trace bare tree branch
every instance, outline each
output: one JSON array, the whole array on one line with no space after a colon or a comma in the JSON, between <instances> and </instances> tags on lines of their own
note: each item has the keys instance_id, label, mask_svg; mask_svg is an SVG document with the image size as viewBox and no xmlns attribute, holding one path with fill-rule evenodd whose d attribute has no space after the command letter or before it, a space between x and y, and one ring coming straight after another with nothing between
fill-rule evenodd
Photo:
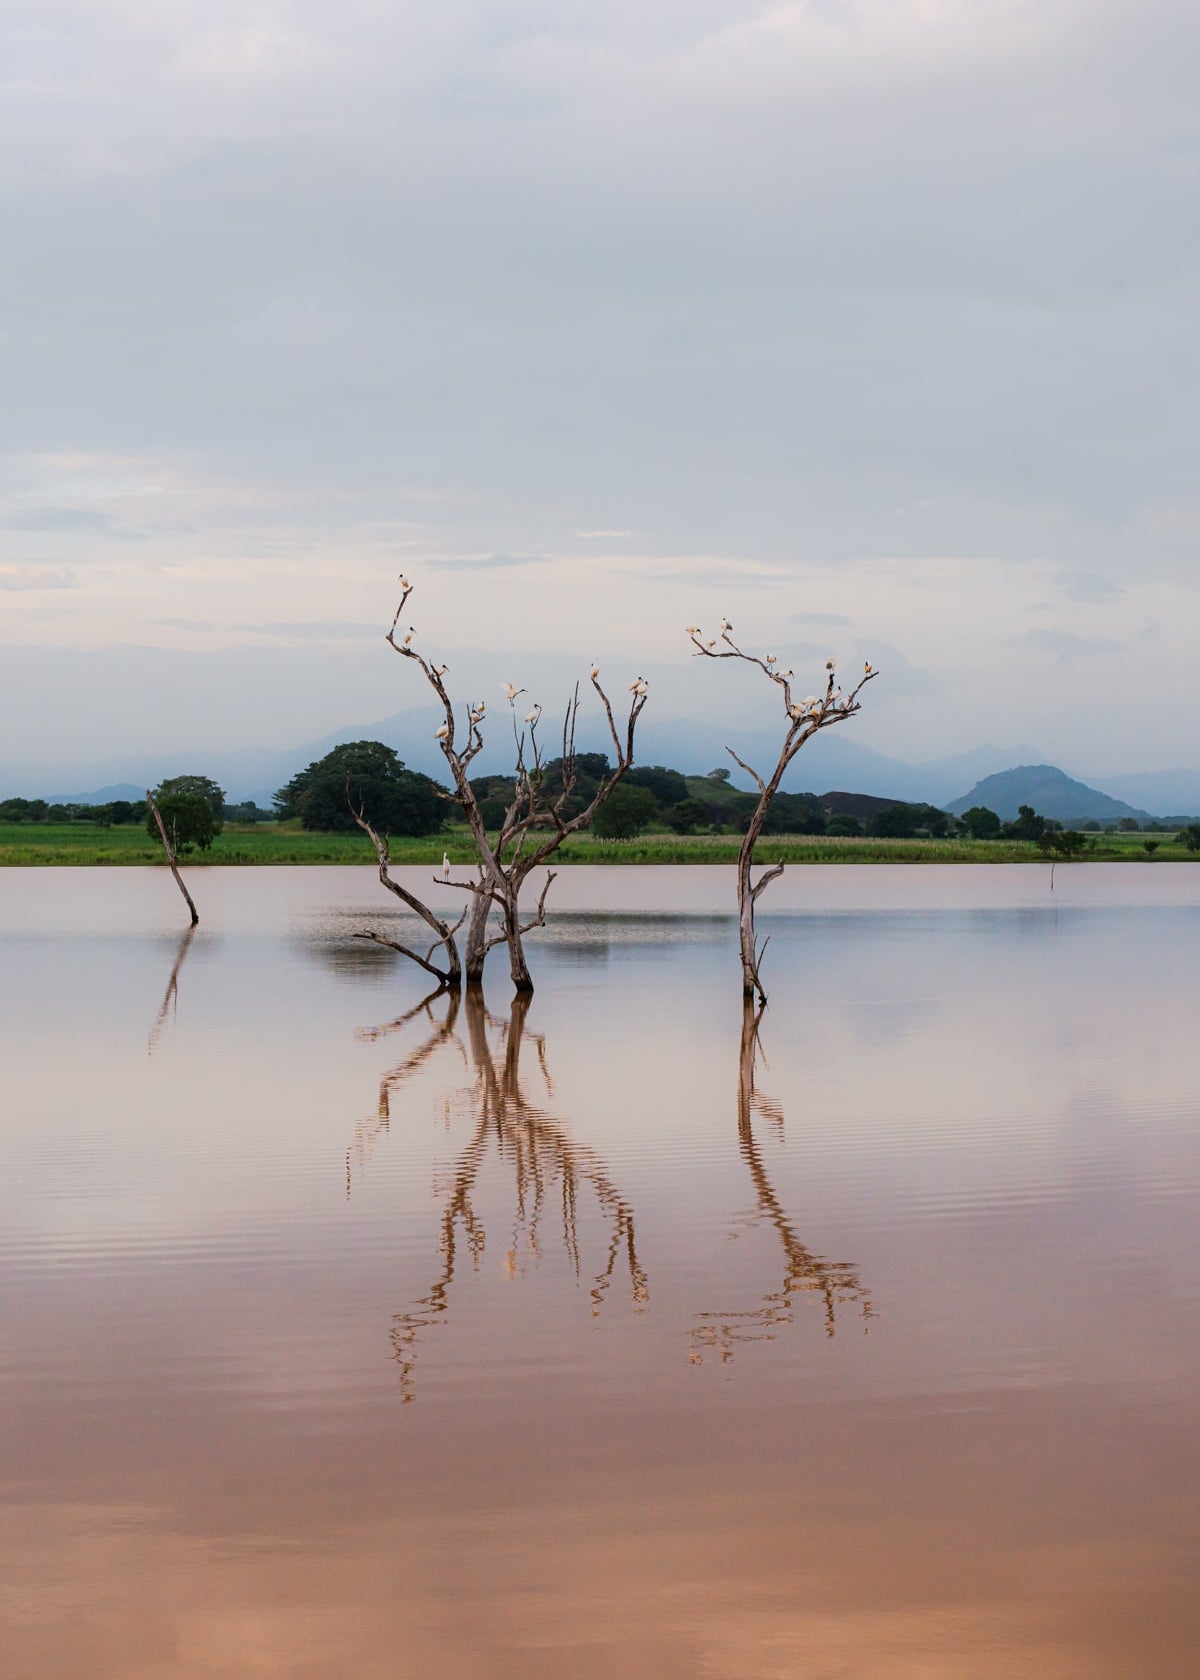
<instances>
[{"instance_id":1,"label":"bare tree branch","mask_svg":"<svg viewBox=\"0 0 1200 1680\"><path fill-rule=\"evenodd\" d=\"M795 701L792 691L793 671L780 669L775 653L758 656L745 652L733 639L731 623L723 619L718 636L706 641L698 625L687 626L685 631L698 657L716 660L734 659L758 668L779 689L786 726L775 768L766 778L727 747L727 752L755 783L759 797L740 847L737 869L741 957L744 998L766 1000L760 966L766 942L758 949L755 931L755 905L763 890L785 870L782 861L768 870L755 885L752 881L753 852L763 830L767 813L788 767L808 740L820 730L848 720L861 709L860 696L864 686L878 674L868 661L857 684L847 694L838 686L834 659L827 660L824 693Z\"/></svg>"},{"instance_id":2,"label":"bare tree branch","mask_svg":"<svg viewBox=\"0 0 1200 1680\"><path fill-rule=\"evenodd\" d=\"M526 933L544 924L545 886L534 919L523 923L519 907L522 889L531 872L547 861L570 836L586 828L632 764L636 726L647 699L648 686L642 677L630 684L631 701L623 739L610 702L600 684L598 669L593 668L590 683L601 701L617 762L599 781L589 803L571 813L579 778L576 734L579 706L579 685L566 704L562 726L562 755L554 778L544 759L539 731L543 707L535 703L519 724L515 703L524 690L511 683L505 685L511 712L515 761L512 796L494 838L487 831L476 792L466 771L482 745L486 703L480 700L467 709L466 745L460 749L454 707L444 682L446 665L435 665L414 647L415 627L402 623L413 586L402 578L402 596L386 638L393 650L417 665L438 698L445 720L434 732L450 772L452 792L468 824L479 860L479 884L439 878L437 884L471 892L477 898L467 937L465 972L468 985L479 982L487 953L500 942L508 946L511 976L519 993L533 990L522 942ZM501 936L489 938L483 899L498 906L504 923Z\"/></svg>"}]
</instances>

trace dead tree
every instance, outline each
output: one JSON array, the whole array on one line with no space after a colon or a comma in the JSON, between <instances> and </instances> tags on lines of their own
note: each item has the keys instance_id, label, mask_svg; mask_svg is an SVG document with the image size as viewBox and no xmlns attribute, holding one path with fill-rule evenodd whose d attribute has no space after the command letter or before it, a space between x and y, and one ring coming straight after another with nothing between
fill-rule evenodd
<instances>
[{"instance_id":1,"label":"dead tree","mask_svg":"<svg viewBox=\"0 0 1200 1680\"><path fill-rule=\"evenodd\" d=\"M199 921L198 911L187 887L184 882L179 869L176 849L153 794L147 788L146 795L149 808L155 820L169 865L176 883L189 909L192 927L196 926Z\"/></svg>"},{"instance_id":2,"label":"dead tree","mask_svg":"<svg viewBox=\"0 0 1200 1680\"><path fill-rule=\"evenodd\" d=\"M773 1339L780 1327L793 1321L797 1295L813 1294L822 1300L825 1331L831 1338L835 1333L838 1309L856 1303L867 1325L874 1315L870 1297L852 1266L813 1253L800 1239L771 1182L754 1131L755 1117L762 1117L781 1130L784 1116L778 1103L758 1091L756 1074L762 1009L744 999L739 1059L737 1107L739 1150L748 1170L756 1203L748 1224L767 1223L777 1236L783 1255L783 1275L779 1286L767 1292L756 1306L699 1315L692 1333L690 1362L699 1365L707 1354L715 1352L724 1364L731 1361L739 1343Z\"/></svg>"},{"instance_id":3,"label":"dead tree","mask_svg":"<svg viewBox=\"0 0 1200 1680\"><path fill-rule=\"evenodd\" d=\"M379 834L366 817L361 807L356 809L351 803L351 811L356 823L371 839L377 855L379 879L382 885L417 915L437 936L424 955L396 941L390 940L370 930L360 930L354 935L394 950L407 957L439 982L439 989L455 990L461 985L462 971L456 936L467 915L466 909L452 925L440 918L419 898L393 879L390 873L390 857L387 839ZM442 947L445 951L445 967L439 967L433 961L434 954Z\"/></svg>"},{"instance_id":4,"label":"dead tree","mask_svg":"<svg viewBox=\"0 0 1200 1680\"><path fill-rule=\"evenodd\" d=\"M598 1317L615 1278L627 1269L631 1302L638 1311L649 1299L649 1282L637 1252L633 1209L591 1150L573 1140L565 1124L553 1112L553 1090L543 1036L527 1031L528 995L514 997L509 1021L498 1020L486 1010L481 989L470 988L450 995L445 1015L440 1021L430 1008L433 996L390 1025L361 1036L372 1039L402 1027L418 1013L425 1012L433 1030L381 1081L375 1119L355 1133L358 1158L363 1163L378 1135L390 1129L393 1103L398 1091L436 1051L453 1044L472 1072L469 1084L442 1099L447 1120L456 1114L468 1122L468 1138L438 1191L441 1263L429 1288L413 1308L394 1316L390 1337L405 1403L414 1399L415 1366L420 1344L437 1324L445 1322L464 1252L477 1270L488 1243L487 1225L475 1205L477 1186L492 1149L512 1175L514 1200L511 1222L503 1235L506 1272L514 1278L542 1259L544 1225L556 1224L570 1268L581 1281L587 1276L590 1312ZM595 1271L584 1272L579 1224L583 1191L590 1191L607 1232L603 1255ZM545 1097L536 1101L527 1094L523 1054L529 1047L535 1051ZM466 1045L457 1036L460 1002L466 1021ZM352 1157L347 1153L348 1185Z\"/></svg>"},{"instance_id":5,"label":"dead tree","mask_svg":"<svg viewBox=\"0 0 1200 1680\"><path fill-rule=\"evenodd\" d=\"M834 659L827 660L824 692L798 701L792 697L792 670L781 670L775 653L758 656L744 652L732 639L732 625L723 619L718 638L705 640L699 626L688 626L686 632L698 655L710 659L736 659L759 668L779 689L787 725L776 766L766 779L727 746L726 751L753 780L758 790L758 799L739 850L737 874L743 997L767 1002L761 978L761 963L766 941L761 948L756 943L755 904L767 886L785 870L782 859L755 882L751 881L754 851L772 801L790 764L807 741L817 732L847 720L861 709L859 697L864 686L877 674L869 662L857 684L846 694L838 685Z\"/></svg>"},{"instance_id":6,"label":"dead tree","mask_svg":"<svg viewBox=\"0 0 1200 1680\"><path fill-rule=\"evenodd\" d=\"M519 723L515 703L524 690L507 683L516 758L513 793L498 830L489 836L468 771L483 746L484 700L464 706L465 720L461 726L445 683L446 665L434 665L413 647L415 629L401 627L401 617L414 587L402 577L403 593L386 640L399 655L418 664L444 711L444 722L434 731L450 773L452 793L471 831L478 858L478 878L474 881L450 880L448 867L436 881L473 894L465 957L465 983L479 985L487 953L497 944L507 944L512 982L519 993L532 993L533 985L524 953L523 936L544 924L546 897L555 875L549 871L532 914L523 923L520 906L521 892L531 872L547 863L569 836L585 829L632 765L636 725L647 700L648 684L640 677L629 685L630 705L622 730L618 730L611 702L600 683L598 667L591 670L590 682L604 710L615 761L584 808L568 815L579 776L576 746L579 686L566 706L562 727L560 764L551 778L538 733L543 708L536 703ZM500 933L489 936L488 919L493 906L500 912Z\"/></svg>"}]
</instances>

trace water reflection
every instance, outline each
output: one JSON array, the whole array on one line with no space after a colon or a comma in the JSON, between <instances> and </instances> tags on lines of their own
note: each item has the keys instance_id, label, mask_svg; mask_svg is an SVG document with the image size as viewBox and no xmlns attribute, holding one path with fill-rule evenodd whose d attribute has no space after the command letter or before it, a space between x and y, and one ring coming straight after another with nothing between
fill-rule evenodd
<instances>
[{"instance_id":1,"label":"water reflection","mask_svg":"<svg viewBox=\"0 0 1200 1680\"><path fill-rule=\"evenodd\" d=\"M196 933L195 923L188 926L179 943L158 1013L150 1029L147 1046L147 1056L153 1056L168 1018L176 1012L178 1003L178 988L179 976Z\"/></svg>"},{"instance_id":2,"label":"water reflection","mask_svg":"<svg viewBox=\"0 0 1200 1680\"><path fill-rule=\"evenodd\" d=\"M739 1150L748 1170L755 1197L755 1207L733 1234L739 1236L765 1222L776 1234L782 1251L783 1271L779 1286L767 1292L756 1306L699 1314L691 1333L690 1361L697 1365L714 1352L723 1363L731 1362L738 1344L773 1339L781 1326L791 1323L795 1315L794 1296L815 1293L823 1300L826 1335L835 1335L838 1309L857 1303L867 1330L873 1315L871 1299L852 1265L827 1259L810 1251L801 1241L771 1182L754 1131L754 1119L761 1118L782 1135L785 1117L780 1102L758 1089L757 1072L761 1052L760 1033L765 1007L747 1000L744 1006L739 1049L737 1115Z\"/></svg>"},{"instance_id":3,"label":"water reflection","mask_svg":"<svg viewBox=\"0 0 1200 1680\"><path fill-rule=\"evenodd\" d=\"M462 1058L468 1081L441 1096L445 1122L464 1117L470 1126L469 1140L434 1193L440 1205L439 1232L440 1264L430 1286L413 1307L394 1316L390 1336L404 1402L413 1400L415 1363L422 1335L444 1318L462 1257L478 1272L487 1243L487 1229L472 1199L491 1151L512 1177L512 1210L505 1255L505 1273L513 1279L541 1260L544 1231L551 1214L575 1278L583 1278L580 1223L584 1193L590 1191L606 1230L603 1257L589 1284L590 1311L597 1316L615 1279L627 1275L630 1299L636 1311L649 1301L649 1280L637 1253L634 1209L594 1152L575 1141L554 1109L554 1084L548 1066L545 1036L527 1028L528 997L515 996L507 1021L490 1013L480 992L469 988L465 994L448 993L440 1019L433 1008L444 994L436 992L399 1019L361 1035L369 1040L398 1029L423 1013L431 1024L426 1037L381 1080L375 1118L355 1136L359 1159L364 1162L378 1133L389 1128L395 1094L437 1051L454 1048ZM526 1088L531 1051L542 1094L533 1099Z\"/></svg>"},{"instance_id":4,"label":"water reflection","mask_svg":"<svg viewBox=\"0 0 1200 1680\"><path fill-rule=\"evenodd\" d=\"M364 1043L378 1041L424 1018L427 1032L380 1081L374 1116L359 1124L346 1158L347 1198L352 1194L354 1159L364 1168L380 1135L389 1132L396 1096L436 1055L456 1051L466 1077L461 1084L443 1089L437 1100L447 1129L460 1120L469 1128L468 1141L438 1185L440 1265L430 1286L413 1307L392 1319L391 1342L405 1402L413 1400L416 1354L423 1334L445 1319L455 1278L464 1259L478 1273L489 1235L474 1200L486 1161L493 1150L511 1184L512 1213L503 1269L512 1279L543 1257L542 1238L550 1211L573 1274L582 1279L580 1216L583 1191L590 1191L606 1230L603 1260L588 1284L591 1313L597 1316L616 1276L626 1276L635 1310L649 1302L648 1276L637 1254L634 1209L596 1153L573 1139L555 1104L545 1034L528 1028L529 998L515 997L507 1020L491 1013L479 992L438 989L396 1019L357 1034ZM826 1335L834 1336L839 1312L854 1304L868 1329L874 1313L870 1296L853 1265L816 1254L802 1242L770 1178L755 1131L756 1120L783 1134L782 1105L758 1087L763 1009L745 1005L738 1051L737 1108L738 1148L754 1191L754 1206L731 1235L737 1238L764 1224L779 1241L783 1272L753 1305L698 1313L688 1333L688 1361L698 1366L711 1354L728 1364L740 1344L772 1340L795 1316L797 1295L820 1297ZM536 1100L528 1094L526 1073L532 1056L541 1090Z\"/></svg>"}]
</instances>

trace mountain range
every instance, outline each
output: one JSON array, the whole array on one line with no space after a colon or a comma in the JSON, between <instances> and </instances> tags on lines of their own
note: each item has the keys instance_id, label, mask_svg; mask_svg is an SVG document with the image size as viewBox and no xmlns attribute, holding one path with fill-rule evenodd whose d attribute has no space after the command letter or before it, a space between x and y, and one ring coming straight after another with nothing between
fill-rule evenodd
<instances>
[{"instance_id":1,"label":"mountain range","mask_svg":"<svg viewBox=\"0 0 1200 1680\"><path fill-rule=\"evenodd\" d=\"M432 707L405 711L373 722L348 726L292 748L250 747L224 751L178 751L120 756L97 762L45 767L0 763L0 796L44 797L63 802L99 802L113 798L135 798L166 776L193 771L213 777L235 801L253 799L263 806L297 771L345 741L375 738L393 747L410 767L441 778L445 767L433 733L442 716ZM891 799L917 801L950 807L989 802L977 792L985 779L999 772L1042 765L1045 755L1029 745L983 745L962 754L909 762L874 751L836 730L813 737L793 765L783 785L792 792L840 788ZM703 774L722 764L731 767L735 782L750 785L723 750L729 746L750 764L773 763L779 740L771 730L723 729L707 720L645 720L638 733L638 762L666 764L690 774ZM1200 814L1200 770L1184 769L1096 778L1089 788L1122 804L1119 814ZM476 763L479 774L502 772L512 766L504 734L497 729ZM607 744L598 726L580 729L580 750L603 750ZM553 753L552 735L547 731L544 744ZM1072 810L1068 816L1085 821L1084 812Z\"/></svg>"}]
</instances>

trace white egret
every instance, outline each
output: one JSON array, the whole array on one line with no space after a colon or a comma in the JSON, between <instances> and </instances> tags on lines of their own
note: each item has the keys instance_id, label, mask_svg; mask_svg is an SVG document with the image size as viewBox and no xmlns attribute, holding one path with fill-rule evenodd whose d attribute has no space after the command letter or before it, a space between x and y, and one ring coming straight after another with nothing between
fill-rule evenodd
<instances>
[{"instance_id":1,"label":"white egret","mask_svg":"<svg viewBox=\"0 0 1200 1680\"><path fill-rule=\"evenodd\" d=\"M442 866L442 873L445 878L449 878L451 867L451 863L448 854L444 852Z\"/></svg>"}]
</instances>

